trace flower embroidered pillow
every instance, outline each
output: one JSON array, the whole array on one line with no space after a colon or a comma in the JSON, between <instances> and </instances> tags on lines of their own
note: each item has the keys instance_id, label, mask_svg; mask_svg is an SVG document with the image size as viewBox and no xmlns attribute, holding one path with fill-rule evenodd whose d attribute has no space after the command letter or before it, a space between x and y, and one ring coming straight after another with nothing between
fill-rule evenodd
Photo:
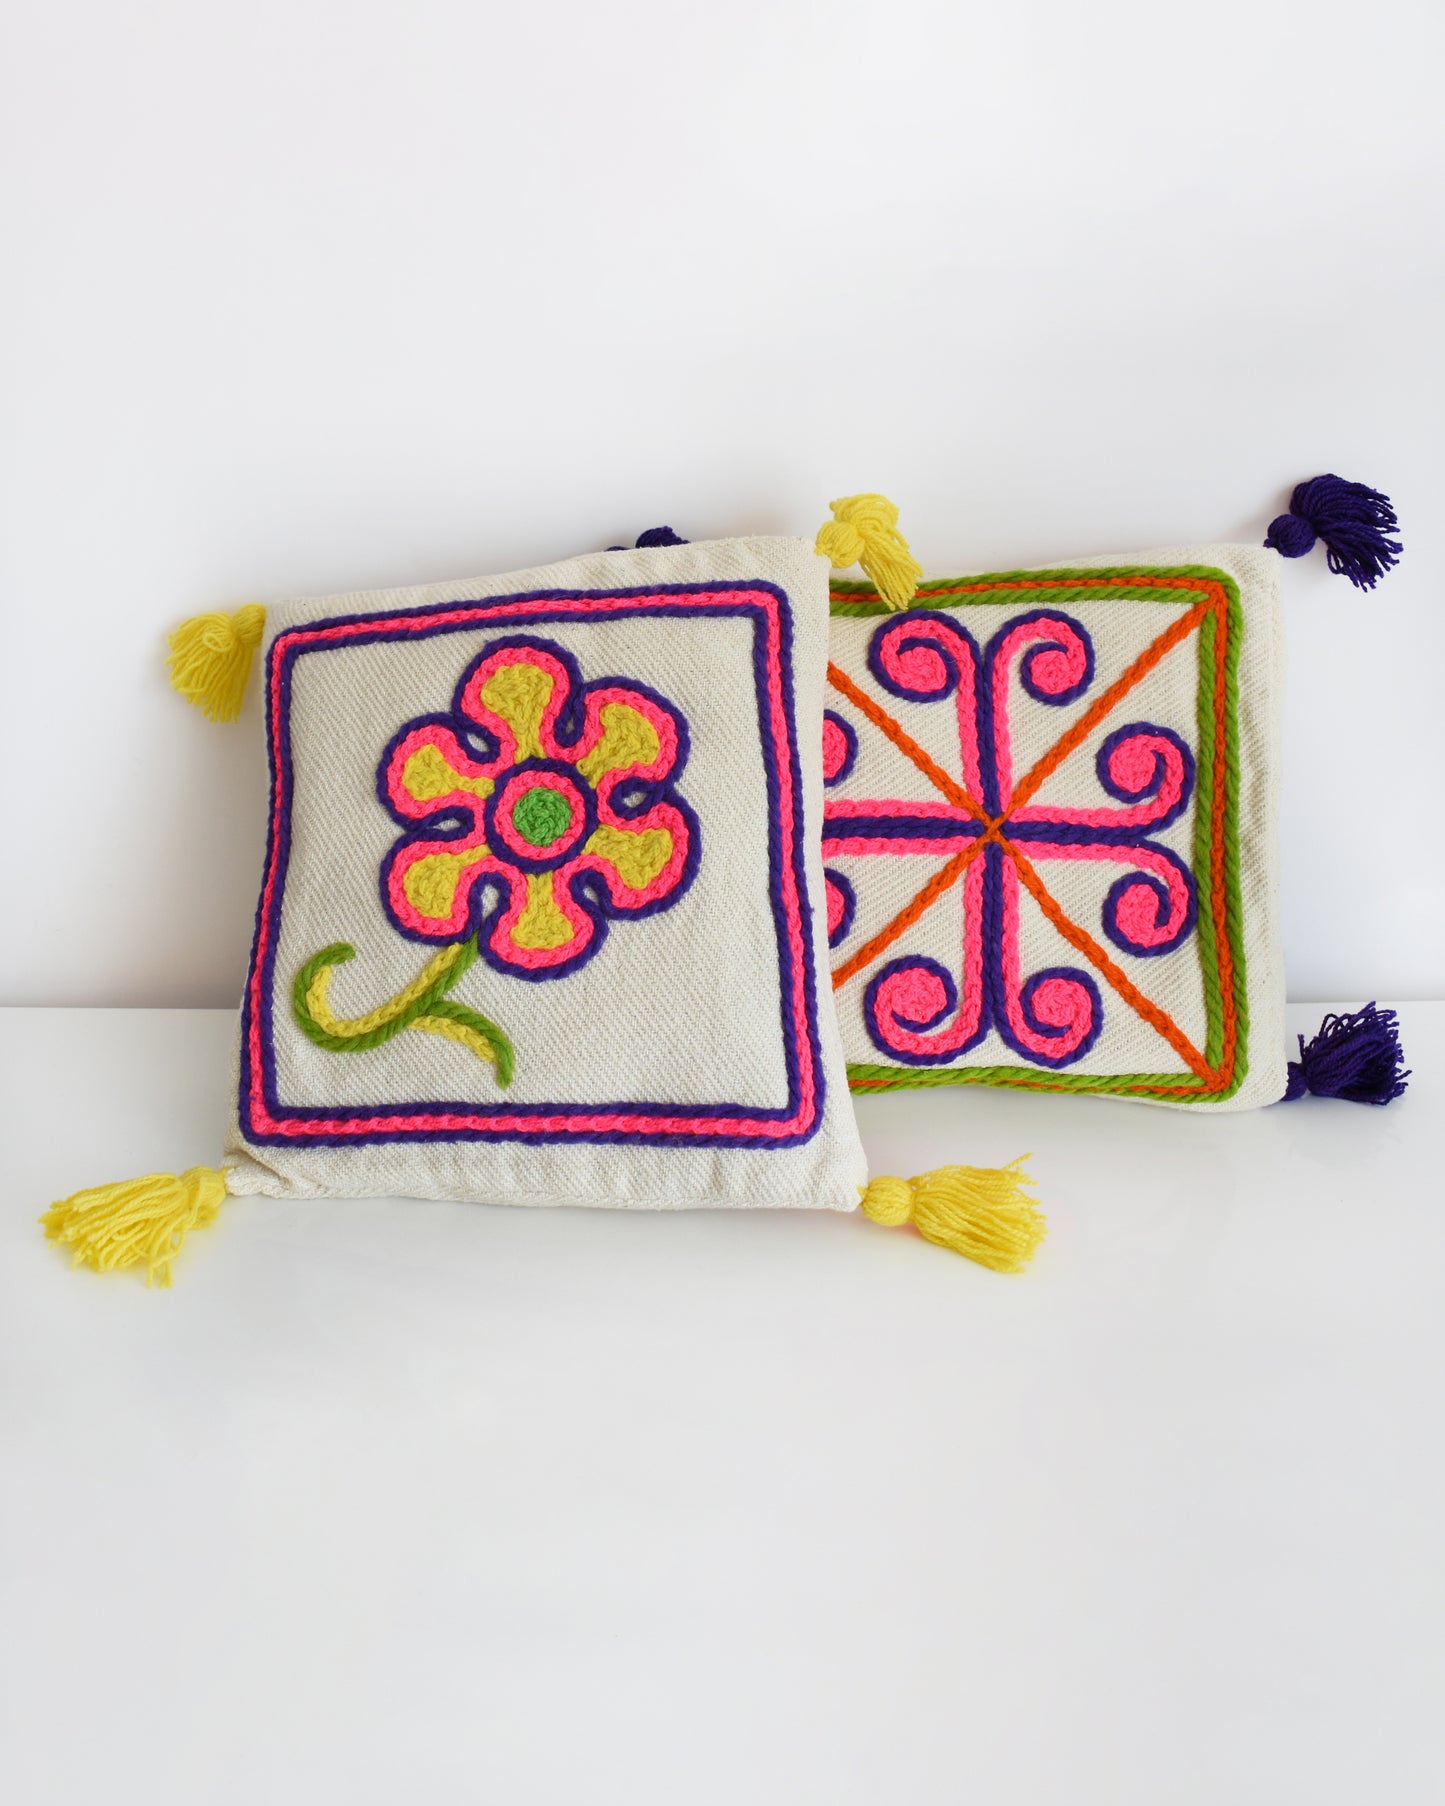
<instances>
[{"instance_id":1,"label":"flower embroidered pillow","mask_svg":"<svg viewBox=\"0 0 1445 1806\"><path fill-rule=\"evenodd\" d=\"M511 576L268 606L261 669L272 790L264 875L241 1023L227 1189L281 1195L362 1194L663 1207L745 1205L856 1208L864 1173L827 986L820 826L822 709L828 615L826 564L801 540L746 539L598 554Z\"/></svg>"},{"instance_id":2,"label":"flower embroidered pillow","mask_svg":"<svg viewBox=\"0 0 1445 1806\"><path fill-rule=\"evenodd\" d=\"M1189 1107L1242 1108L1278 1101L1286 1087L1274 834L1280 646L1276 554L1261 547L1209 546L1002 575L922 582L912 607L890 613L869 585L835 582L825 737L824 863L835 997L854 1089L964 1082L1103 1093Z\"/></svg>"}]
</instances>

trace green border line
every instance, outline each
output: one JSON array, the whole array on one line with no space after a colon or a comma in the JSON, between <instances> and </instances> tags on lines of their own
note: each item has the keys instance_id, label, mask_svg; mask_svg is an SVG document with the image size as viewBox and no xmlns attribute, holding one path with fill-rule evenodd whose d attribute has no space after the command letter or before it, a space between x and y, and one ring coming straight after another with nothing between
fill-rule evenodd
<instances>
[{"instance_id":1,"label":"green border line","mask_svg":"<svg viewBox=\"0 0 1445 1806\"><path fill-rule=\"evenodd\" d=\"M1218 1103L1235 1094L1247 1075L1248 1014L1238 839L1239 784L1238 663L1245 625L1237 581L1217 567L1193 566L1129 566L1024 570L921 582L912 605L943 609L1013 604L1023 588L1048 586L1047 601L1082 607L1105 601L1155 601L1181 606L1177 588L1132 585L1120 595L1099 595L1099 580L1147 576L1200 578L1220 584L1225 592L1225 807L1224 811L1225 923L1216 921L1212 881L1201 886L1200 872L1212 879L1211 840L1216 755L1213 698L1217 676L1215 634L1201 631L1198 637L1200 673L1197 707L1199 754L1196 764L1194 875L1200 905L1196 925L1206 1010L1205 1060L1216 1069L1223 1054L1223 1009L1220 972L1220 935L1226 935L1234 958L1234 1003L1238 1028L1234 1069L1228 1087L1207 1092L1195 1074L1069 1074L1015 1066L918 1068L891 1064L848 1064L850 1087L864 1091L960 1084L981 1084L1023 1089L1146 1095L1167 1087L1172 1103ZM835 579L830 583L830 614L843 618L901 616L880 600L873 584ZM968 594L944 594L966 585Z\"/></svg>"}]
</instances>

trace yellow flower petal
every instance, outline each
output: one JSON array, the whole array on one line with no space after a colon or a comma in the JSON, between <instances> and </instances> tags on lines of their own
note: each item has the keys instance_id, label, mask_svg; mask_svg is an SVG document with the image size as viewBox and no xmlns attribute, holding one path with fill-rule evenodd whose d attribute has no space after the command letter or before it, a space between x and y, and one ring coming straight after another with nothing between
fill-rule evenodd
<instances>
[{"instance_id":1,"label":"yellow flower petal","mask_svg":"<svg viewBox=\"0 0 1445 1806\"><path fill-rule=\"evenodd\" d=\"M565 945L574 938L575 930L572 923L557 906L554 895L553 872L527 874L528 900L512 932L512 940L520 947L536 950L550 950Z\"/></svg>"},{"instance_id":2,"label":"yellow flower petal","mask_svg":"<svg viewBox=\"0 0 1445 1806\"><path fill-rule=\"evenodd\" d=\"M425 742L407 758L401 777L402 786L418 802L427 802L456 791L468 792L482 798L490 796L494 788L493 779L467 777L455 769L435 745Z\"/></svg>"},{"instance_id":3,"label":"yellow flower petal","mask_svg":"<svg viewBox=\"0 0 1445 1806\"><path fill-rule=\"evenodd\" d=\"M672 833L666 829L624 830L602 823L588 840L585 851L612 863L630 889L642 890L653 882L672 857L674 843Z\"/></svg>"},{"instance_id":4,"label":"yellow flower petal","mask_svg":"<svg viewBox=\"0 0 1445 1806\"><path fill-rule=\"evenodd\" d=\"M430 921L445 922L452 917L457 886L463 873L486 856L486 846L474 846L461 854L426 854L407 869L403 879L404 894L418 914Z\"/></svg>"},{"instance_id":5,"label":"yellow flower petal","mask_svg":"<svg viewBox=\"0 0 1445 1806\"><path fill-rule=\"evenodd\" d=\"M659 757L660 747L657 731L648 719L629 705L613 702L602 705L600 716L604 731L596 746L575 767L595 787L607 772L634 765L649 766Z\"/></svg>"},{"instance_id":6,"label":"yellow flower petal","mask_svg":"<svg viewBox=\"0 0 1445 1806\"><path fill-rule=\"evenodd\" d=\"M539 735L541 720L552 694L553 680L552 674L531 663L519 662L496 668L488 678L481 692L482 703L506 722L515 736L517 761L543 756Z\"/></svg>"}]
</instances>

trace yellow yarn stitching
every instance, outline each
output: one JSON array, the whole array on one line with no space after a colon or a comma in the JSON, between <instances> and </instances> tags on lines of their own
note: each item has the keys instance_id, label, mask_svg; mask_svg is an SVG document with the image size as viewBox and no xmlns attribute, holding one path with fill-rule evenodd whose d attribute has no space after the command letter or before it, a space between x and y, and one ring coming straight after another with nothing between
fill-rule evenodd
<instances>
[{"instance_id":1,"label":"yellow yarn stitching","mask_svg":"<svg viewBox=\"0 0 1445 1806\"><path fill-rule=\"evenodd\" d=\"M672 857L674 847L673 836L668 829L623 830L604 823L598 826L588 840L584 850L609 862L617 869L626 884L634 890L642 890L651 884Z\"/></svg>"},{"instance_id":2,"label":"yellow yarn stitching","mask_svg":"<svg viewBox=\"0 0 1445 1806\"><path fill-rule=\"evenodd\" d=\"M84 1264L99 1272L146 1262L147 1283L169 1288L172 1282L172 1264L190 1230L207 1226L214 1220L226 1195L225 1175L217 1169L196 1166L179 1175L155 1174L84 1190L53 1204L40 1219L48 1240L71 1248L73 1265Z\"/></svg>"},{"instance_id":3,"label":"yellow yarn stitching","mask_svg":"<svg viewBox=\"0 0 1445 1806\"><path fill-rule=\"evenodd\" d=\"M1024 1188L1034 1182L1022 1170L1027 1154L998 1170L949 1165L905 1180L890 1174L873 1179L861 1192L861 1209L883 1226L895 1227L911 1222L923 1237L997 1271L1009 1273L1024 1270L1047 1233L1046 1221Z\"/></svg>"},{"instance_id":4,"label":"yellow yarn stitching","mask_svg":"<svg viewBox=\"0 0 1445 1806\"><path fill-rule=\"evenodd\" d=\"M636 710L624 704L606 703L600 709L600 719L604 730L595 747L576 763L576 769L595 788L607 772L633 765L651 766L660 754L660 743L655 726Z\"/></svg>"},{"instance_id":5,"label":"yellow yarn stitching","mask_svg":"<svg viewBox=\"0 0 1445 1806\"><path fill-rule=\"evenodd\" d=\"M834 500L829 504L835 518L821 526L814 545L817 552L829 559L831 565L841 569L858 563L889 608L896 610L906 607L915 596L923 567L914 559L904 537L897 531L898 507L881 494L866 493Z\"/></svg>"},{"instance_id":6,"label":"yellow yarn stitching","mask_svg":"<svg viewBox=\"0 0 1445 1806\"><path fill-rule=\"evenodd\" d=\"M265 629L265 608L258 604L246 604L233 613L215 611L195 616L181 623L169 636L170 655L168 661L172 687L214 721L233 722L240 712L254 655Z\"/></svg>"},{"instance_id":7,"label":"yellow yarn stitching","mask_svg":"<svg viewBox=\"0 0 1445 1806\"><path fill-rule=\"evenodd\" d=\"M401 779L402 785L412 797L421 802L429 801L453 792L469 792L483 799L490 796L495 786L493 779L468 777L454 769L434 744L424 743L406 760Z\"/></svg>"},{"instance_id":8,"label":"yellow yarn stitching","mask_svg":"<svg viewBox=\"0 0 1445 1806\"><path fill-rule=\"evenodd\" d=\"M547 950L566 944L573 936L573 925L555 902L553 872L527 873L528 900L513 930L513 940L517 946L530 949Z\"/></svg>"},{"instance_id":9,"label":"yellow yarn stitching","mask_svg":"<svg viewBox=\"0 0 1445 1806\"><path fill-rule=\"evenodd\" d=\"M328 1033L346 1039L366 1034L400 1015L442 975L454 965L464 950L464 943L457 943L445 948L434 957L413 982L381 1006L358 1018L337 1019L329 1008L329 985L334 968L330 965L319 968L306 993L306 1005L320 1027ZM434 1032L450 1032L435 1028ZM422 1025L420 1020L411 1026Z\"/></svg>"},{"instance_id":10,"label":"yellow yarn stitching","mask_svg":"<svg viewBox=\"0 0 1445 1806\"><path fill-rule=\"evenodd\" d=\"M451 916L457 885L462 873L487 857L487 847L479 844L460 854L426 854L408 868L403 878L403 893L419 914L431 921L446 921Z\"/></svg>"},{"instance_id":11,"label":"yellow yarn stitching","mask_svg":"<svg viewBox=\"0 0 1445 1806\"><path fill-rule=\"evenodd\" d=\"M422 1015L417 1017L408 1025L410 1029L431 1033L448 1039L460 1045L478 1057L495 1065L498 1061L496 1050L487 1039L464 1022L437 1016Z\"/></svg>"},{"instance_id":12,"label":"yellow yarn stitching","mask_svg":"<svg viewBox=\"0 0 1445 1806\"><path fill-rule=\"evenodd\" d=\"M515 760L543 756L539 735L540 725L553 690L553 679L550 673L527 662L499 666L488 678L482 689L481 699L485 706L501 717L512 730L516 741Z\"/></svg>"}]
</instances>

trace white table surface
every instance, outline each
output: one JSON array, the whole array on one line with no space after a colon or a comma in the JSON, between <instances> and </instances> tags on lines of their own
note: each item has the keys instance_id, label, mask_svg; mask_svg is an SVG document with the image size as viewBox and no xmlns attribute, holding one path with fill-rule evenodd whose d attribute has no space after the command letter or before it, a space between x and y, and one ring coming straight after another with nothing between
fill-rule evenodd
<instances>
[{"instance_id":1,"label":"white table surface","mask_svg":"<svg viewBox=\"0 0 1445 1806\"><path fill-rule=\"evenodd\" d=\"M496 1806L741 1806L741 1802L1122 1806L1411 1806L1445 1797L1441 1751L1445 1209L1438 1096L1445 1073L1445 1004L1401 1009L1415 1083L1388 1111L1319 1102L1212 1119L1083 1098L939 1090L859 1102L874 1170L913 1171L958 1158L993 1164L1030 1148L1052 1234L1029 1275L996 1277L905 1234L826 1214L530 1212L408 1202L234 1202L186 1248L172 1293L68 1269L33 1221L49 1201L85 1184L216 1159L225 1101L229 1017L223 1012L13 1011L0 1016L5 1180L0 1255L0 1796L13 1806L132 1801L158 1806L485 1801Z\"/></svg>"}]
</instances>

